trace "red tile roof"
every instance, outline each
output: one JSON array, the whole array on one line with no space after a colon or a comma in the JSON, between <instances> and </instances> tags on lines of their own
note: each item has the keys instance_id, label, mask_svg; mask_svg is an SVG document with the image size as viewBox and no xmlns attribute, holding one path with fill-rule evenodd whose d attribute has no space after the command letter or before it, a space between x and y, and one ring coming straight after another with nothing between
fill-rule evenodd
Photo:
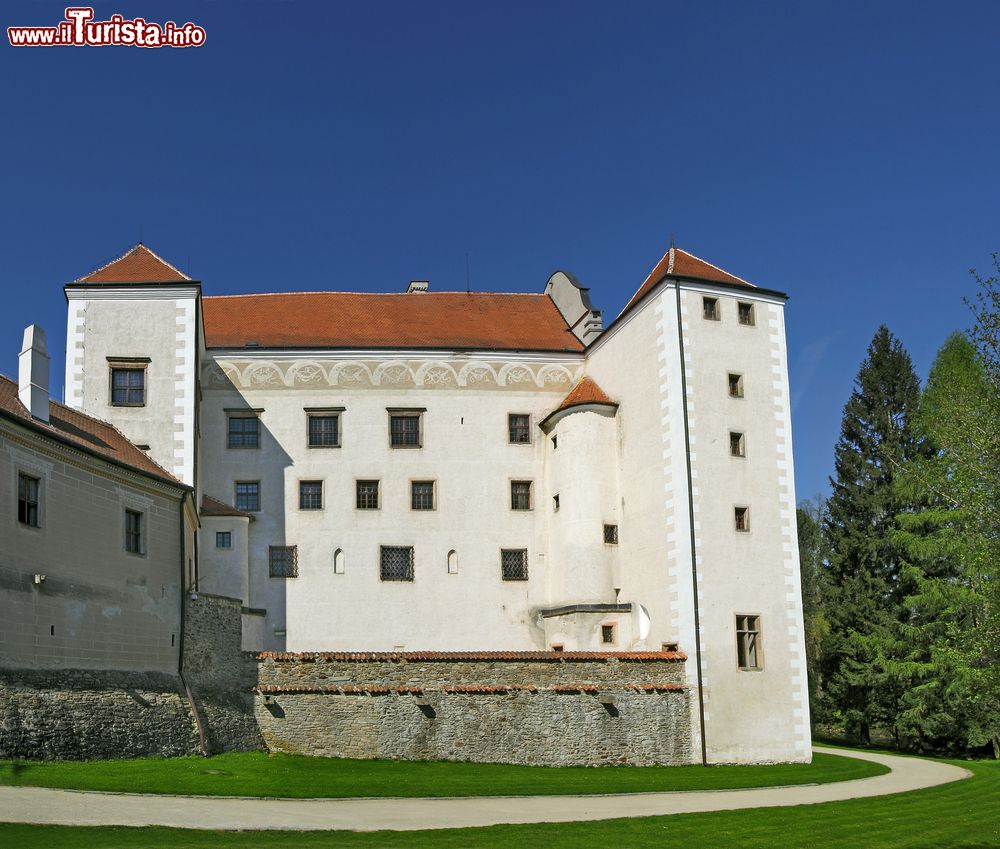
<instances>
[{"instance_id":1,"label":"red tile roof","mask_svg":"<svg viewBox=\"0 0 1000 849\"><path fill-rule=\"evenodd\" d=\"M755 288L754 284L735 276L712 264L679 248L671 247L651 271L644 282L626 306L624 312L639 301L665 277L688 278Z\"/></svg>"},{"instance_id":2,"label":"red tile roof","mask_svg":"<svg viewBox=\"0 0 1000 849\"><path fill-rule=\"evenodd\" d=\"M18 398L18 385L0 374L0 416L13 420L57 441L85 451L100 458L169 483L188 488L131 442L113 425L50 400L48 422L33 418Z\"/></svg>"},{"instance_id":3,"label":"red tile roof","mask_svg":"<svg viewBox=\"0 0 1000 849\"><path fill-rule=\"evenodd\" d=\"M203 297L203 311L206 343L209 348L242 347L251 342L260 347L325 348L459 348L505 350L583 351L583 346L566 323L550 297L543 294L449 292L388 294L325 292Z\"/></svg>"},{"instance_id":4,"label":"red tile roof","mask_svg":"<svg viewBox=\"0 0 1000 849\"><path fill-rule=\"evenodd\" d=\"M556 411L564 410L572 407L590 404L601 404L611 406L618 406L617 402L613 402L592 378L585 376L578 381L561 403Z\"/></svg>"},{"instance_id":5,"label":"red tile roof","mask_svg":"<svg viewBox=\"0 0 1000 849\"><path fill-rule=\"evenodd\" d=\"M468 651L354 652L272 652L266 651L256 654L257 660L271 660L275 662L417 662L440 661L489 662L498 661L543 661L552 662L575 661L598 661L621 660L646 662L685 661L688 656L682 652L648 651L622 652L570 651Z\"/></svg>"},{"instance_id":6,"label":"red tile roof","mask_svg":"<svg viewBox=\"0 0 1000 849\"><path fill-rule=\"evenodd\" d=\"M77 279L76 283L141 283L164 282L187 282L192 280L142 244L138 244L129 250L124 255L83 277Z\"/></svg>"},{"instance_id":7,"label":"red tile roof","mask_svg":"<svg viewBox=\"0 0 1000 849\"><path fill-rule=\"evenodd\" d=\"M252 521L255 517L250 513L238 510L234 507L224 503L207 495L203 495L202 504L200 514L207 517L239 517L248 518Z\"/></svg>"}]
</instances>

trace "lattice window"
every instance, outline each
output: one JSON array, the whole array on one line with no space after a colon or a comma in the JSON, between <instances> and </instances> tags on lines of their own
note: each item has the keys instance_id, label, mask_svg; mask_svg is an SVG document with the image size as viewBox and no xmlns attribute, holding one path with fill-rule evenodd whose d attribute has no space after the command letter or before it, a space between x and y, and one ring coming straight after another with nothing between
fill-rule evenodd
<instances>
[{"instance_id":1,"label":"lattice window","mask_svg":"<svg viewBox=\"0 0 1000 849\"><path fill-rule=\"evenodd\" d=\"M411 483L411 510L435 510L434 495L435 488L433 481L415 481Z\"/></svg>"},{"instance_id":2,"label":"lattice window","mask_svg":"<svg viewBox=\"0 0 1000 849\"><path fill-rule=\"evenodd\" d=\"M18 497L17 514L19 523L32 527L39 527L39 479L20 472L18 478Z\"/></svg>"},{"instance_id":3,"label":"lattice window","mask_svg":"<svg viewBox=\"0 0 1000 849\"><path fill-rule=\"evenodd\" d=\"M339 415L309 415L308 420L308 447L339 447Z\"/></svg>"},{"instance_id":4,"label":"lattice window","mask_svg":"<svg viewBox=\"0 0 1000 849\"><path fill-rule=\"evenodd\" d=\"M318 510L322 509L322 493L323 487L321 481L301 481L299 487L299 508L302 510Z\"/></svg>"},{"instance_id":5,"label":"lattice window","mask_svg":"<svg viewBox=\"0 0 1000 849\"><path fill-rule=\"evenodd\" d=\"M420 414L390 414L390 443L392 447L420 447Z\"/></svg>"},{"instance_id":6,"label":"lattice window","mask_svg":"<svg viewBox=\"0 0 1000 849\"><path fill-rule=\"evenodd\" d=\"M738 663L739 668L744 670L761 669L760 622L760 617L755 615L736 615L736 624Z\"/></svg>"},{"instance_id":7,"label":"lattice window","mask_svg":"<svg viewBox=\"0 0 1000 849\"><path fill-rule=\"evenodd\" d=\"M259 448L259 419L255 416L229 416L228 421L228 436L227 447L232 448Z\"/></svg>"},{"instance_id":8,"label":"lattice window","mask_svg":"<svg viewBox=\"0 0 1000 849\"><path fill-rule=\"evenodd\" d=\"M145 368L133 368L111 367L111 401L114 406L143 406L145 402Z\"/></svg>"},{"instance_id":9,"label":"lattice window","mask_svg":"<svg viewBox=\"0 0 1000 849\"><path fill-rule=\"evenodd\" d=\"M501 562L502 580L507 581L528 581L528 554L526 549L502 549L501 554Z\"/></svg>"},{"instance_id":10,"label":"lattice window","mask_svg":"<svg viewBox=\"0 0 1000 849\"><path fill-rule=\"evenodd\" d=\"M531 442L530 421L530 416L525 414L508 414L508 430L509 442L513 444L528 444Z\"/></svg>"},{"instance_id":11,"label":"lattice window","mask_svg":"<svg viewBox=\"0 0 1000 849\"><path fill-rule=\"evenodd\" d=\"M380 577L382 581L414 581L414 547L386 546L380 546Z\"/></svg>"},{"instance_id":12,"label":"lattice window","mask_svg":"<svg viewBox=\"0 0 1000 849\"><path fill-rule=\"evenodd\" d=\"M531 481L511 481L511 509L517 511L524 511L531 510Z\"/></svg>"},{"instance_id":13,"label":"lattice window","mask_svg":"<svg viewBox=\"0 0 1000 849\"><path fill-rule=\"evenodd\" d=\"M236 509L246 512L260 512L260 486L259 481L239 481L235 483L235 503Z\"/></svg>"},{"instance_id":14,"label":"lattice window","mask_svg":"<svg viewBox=\"0 0 1000 849\"><path fill-rule=\"evenodd\" d=\"M356 509L375 510L379 509L379 481L375 480L358 480L356 483Z\"/></svg>"},{"instance_id":15,"label":"lattice window","mask_svg":"<svg viewBox=\"0 0 1000 849\"><path fill-rule=\"evenodd\" d=\"M618 532L618 524L604 524L603 529L603 536L605 544L612 544L617 545L619 541Z\"/></svg>"},{"instance_id":16,"label":"lattice window","mask_svg":"<svg viewBox=\"0 0 1000 849\"><path fill-rule=\"evenodd\" d=\"M269 577L290 578L297 577L297 546L269 546Z\"/></svg>"},{"instance_id":17,"label":"lattice window","mask_svg":"<svg viewBox=\"0 0 1000 849\"><path fill-rule=\"evenodd\" d=\"M216 534L216 547L220 549L232 549L232 534L228 531L224 532L219 530Z\"/></svg>"},{"instance_id":18,"label":"lattice window","mask_svg":"<svg viewBox=\"0 0 1000 849\"><path fill-rule=\"evenodd\" d=\"M607 644L614 644L616 640L615 629L616 631L615 624L603 624L601 628L602 643Z\"/></svg>"}]
</instances>

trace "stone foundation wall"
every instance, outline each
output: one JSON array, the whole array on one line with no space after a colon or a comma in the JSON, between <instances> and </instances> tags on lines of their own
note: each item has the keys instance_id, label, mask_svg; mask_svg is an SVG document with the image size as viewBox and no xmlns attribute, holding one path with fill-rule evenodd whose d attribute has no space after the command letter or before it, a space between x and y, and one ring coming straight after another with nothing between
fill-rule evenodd
<instances>
[{"instance_id":1,"label":"stone foundation wall","mask_svg":"<svg viewBox=\"0 0 1000 849\"><path fill-rule=\"evenodd\" d=\"M102 759L155 755L170 756L194 754L198 752L198 737L188 704L180 689L178 677L160 673L66 670L0 670L0 758L45 759Z\"/></svg>"},{"instance_id":2,"label":"stone foundation wall","mask_svg":"<svg viewBox=\"0 0 1000 849\"><path fill-rule=\"evenodd\" d=\"M689 691L684 685L684 663L682 654L512 653L437 653L289 655L261 655L255 712L267 748L285 752L342 757L472 761L554 765L630 764L684 764L694 762L690 724Z\"/></svg>"}]
</instances>

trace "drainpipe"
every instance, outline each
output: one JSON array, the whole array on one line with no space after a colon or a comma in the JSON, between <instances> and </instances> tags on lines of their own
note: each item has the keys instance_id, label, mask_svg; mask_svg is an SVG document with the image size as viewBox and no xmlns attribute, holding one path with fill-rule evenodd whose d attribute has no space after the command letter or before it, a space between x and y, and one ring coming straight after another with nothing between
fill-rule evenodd
<instances>
[{"instance_id":1,"label":"drainpipe","mask_svg":"<svg viewBox=\"0 0 1000 849\"><path fill-rule=\"evenodd\" d=\"M681 378L681 386L688 499L690 546L693 596L693 608L695 635L695 647L702 765L708 766L704 698L698 586L697 551L695 536L695 522L690 440L690 435L685 358L684 334L682 324L680 285L679 281L674 281Z\"/></svg>"},{"instance_id":2,"label":"drainpipe","mask_svg":"<svg viewBox=\"0 0 1000 849\"><path fill-rule=\"evenodd\" d=\"M185 609L185 601L187 594L186 582L187 574L186 570L185 545L186 541L185 528L185 505L190 493L186 492L181 497L179 508L180 527L179 531L180 555L180 629L178 645L178 676L183 687L199 737L199 752L204 758L209 756L205 729L192 692L184 676L183 669L184 665L185 627L186 616Z\"/></svg>"}]
</instances>

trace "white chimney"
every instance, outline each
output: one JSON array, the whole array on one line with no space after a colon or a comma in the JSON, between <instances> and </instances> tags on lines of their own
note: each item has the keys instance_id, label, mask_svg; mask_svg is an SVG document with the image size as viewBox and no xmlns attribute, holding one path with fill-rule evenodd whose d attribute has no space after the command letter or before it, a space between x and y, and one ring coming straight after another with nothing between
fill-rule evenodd
<instances>
[{"instance_id":1,"label":"white chimney","mask_svg":"<svg viewBox=\"0 0 1000 849\"><path fill-rule=\"evenodd\" d=\"M19 356L18 383L18 397L33 417L47 422L49 418L49 366L50 358L47 352L44 329L36 325L29 325L24 332L22 351Z\"/></svg>"},{"instance_id":2,"label":"white chimney","mask_svg":"<svg viewBox=\"0 0 1000 849\"><path fill-rule=\"evenodd\" d=\"M407 293L427 293L429 286L429 281L423 280L411 280L408 285Z\"/></svg>"}]
</instances>

